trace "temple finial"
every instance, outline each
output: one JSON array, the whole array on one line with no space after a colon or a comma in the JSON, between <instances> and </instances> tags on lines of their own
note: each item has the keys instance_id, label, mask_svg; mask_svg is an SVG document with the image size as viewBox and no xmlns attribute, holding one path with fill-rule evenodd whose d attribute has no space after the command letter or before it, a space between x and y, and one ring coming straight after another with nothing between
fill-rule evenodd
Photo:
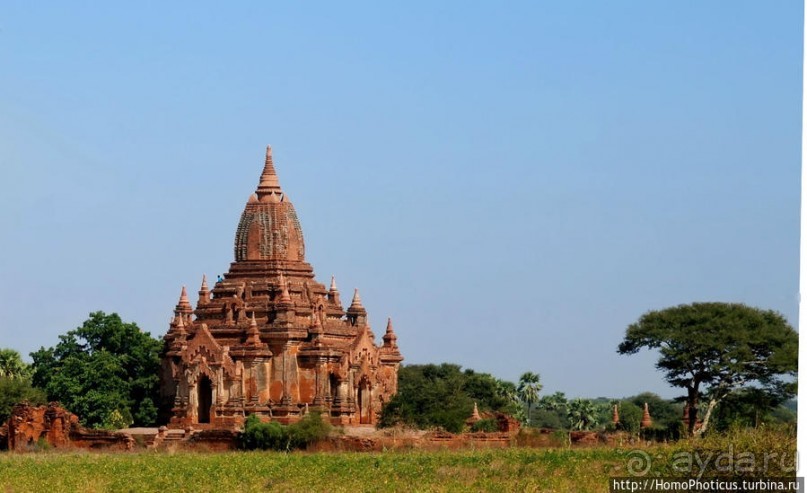
<instances>
[{"instance_id":1,"label":"temple finial","mask_svg":"<svg viewBox=\"0 0 807 493\"><path fill-rule=\"evenodd\" d=\"M271 146L267 146L266 153L265 164L258 187L256 191L259 199L266 195L277 193L281 193L281 190L276 172L273 164L272 151Z\"/></svg>"},{"instance_id":2,"label":"temple finial","mask_svg":"<svg viewBox=\"0 0 807 493\"><path fill-rule=\"evenodd\" d=\"M208 291L209 289L206 280L206 275L203 274L203 277L201 286L200 291Z\"/></svg>"},{"instance_id":3,"label":"temple finial","mask_svg":"<svg viewBox=\"0 0 807 493\"><path fill-rule=\"evenodd\" d=\"M338 289L335 280L335 276L332 275L331 280L330 287L330 291L338 291Z\"/></svg>"}]
</instances>

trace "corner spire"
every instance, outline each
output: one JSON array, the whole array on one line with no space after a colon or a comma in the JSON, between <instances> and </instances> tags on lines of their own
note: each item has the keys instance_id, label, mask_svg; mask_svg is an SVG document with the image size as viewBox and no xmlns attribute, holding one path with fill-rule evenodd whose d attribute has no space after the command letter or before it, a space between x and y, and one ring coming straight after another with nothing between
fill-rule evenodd
<instances>
[{"instance_id":1,"label":"corner spire","mask_svg":"<svg viewBox=\"0 0 807 493\"><path fill-rule=\"evenodd\" d=\"M393 348L397 348L397 336L395 335L391 318L388 318L385 335L383 337L384 347Z\"/></svg>"},{"instance_id":2,"label":"corner spire","mask_svg":"<svg viewBox=\"0 0 807 493\"><path fill-rule=\"evenodd\" d=\"M288 286L282 272L280 272L279 282L281 286L281 294L279 302L285 304L289 304L293 303L288 290Z\"/></svg>"},{"instance_id":3,"label":"corner spire","mask_svg":"<svg viewBox=\"0 0 807 493\"><path fill-rule=\"evenodd\" d=\"M275 193L282 193L273 163L272 152L271 146L267 146L266 151L265 165L261 175L259 184L256 191L259 199L264 196Z\"/></svg>"},{"instance_id":4,"label":"corner spire","mask_svg":"<svg viewBox=\"0 0 807 493\"><path fill-rule=\"evenodd\" d=\"M328 300L337 307L341 310L342 306L340 298L340 294L337 287L335 280L335 276L332 275L331 280L329 291L327 295Z\"/></svg>"},{"instance_id":5,"label":"corner spire","mask_svg":"<svg viewBox=\"0 0 807 493\"><path fill-rule=\"evenodd\" d=\"M206 279L206 275L203 275L201 286L199 292L199 300L197 303L197 307L202 305L206 305L209 301L210 297L209 294L210 294L208 285Z\"/></svg>"},{"instance_id":6,"label":"corner spire","mask_svg":"<svg viewBox=\"0 0 807 493\"><path fill-rule=\"evenodd\" d=\"M250 323L247 333L246 345L251 346L257 346L261 345L260 334L255 316L255 312L253 311L251 316Z\"/></svg>"},{"instance_id":7,"label":"corner spire","mask_svg":"<svg viewBox=\"0 0 807 493\"><path fill-rule=\"evenodd\" d=\"M180 297L175 309L176 313L181 313L187 315L192 314L193 310L192 306L189 301L186 288L185 286L182 286Z\"/></svg>"},{"instance_id":8,"label":"corner spire","mask_svg":"<svg viewBox=\"0 0 807 493\"><path fill-rule=\"evenodd\" d=\"M332 274L330 286L330 291L333 292L337 292L338 290L335 280L335 276L333 275Z\"/></svg>"},{"instance_id":9,"label":"corner spire","mask_svg":"<svg viewBox=\"0 0 807 493\"><path fill-rule=\"evenodd\" d=\"M360 296L358 288L354 288L354 293L350 307L351 308L360 309L364 309Z\"/></svg>"}]
</instances>

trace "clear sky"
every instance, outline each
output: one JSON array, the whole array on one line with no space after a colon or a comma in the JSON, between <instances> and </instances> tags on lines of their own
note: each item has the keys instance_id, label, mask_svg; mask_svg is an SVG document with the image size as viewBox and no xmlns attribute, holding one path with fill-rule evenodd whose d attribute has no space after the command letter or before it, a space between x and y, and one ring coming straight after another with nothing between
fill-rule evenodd
<instances>
[{"instance_id":1,"label":"clear sky","mask_svg":"<svg viewBox=\"0 0 807 493\"><path fill-rule=\"evenodd\" d=\"M782 312L793 325L797 320L802 7L798 1L632 2L241 2L225 7L223 2L2 2L0 14L0 344L27 354L81 324L92 310L115 312L161 338L184 283L195 297L203 272L212 278L228 269L237 220L261 172L265 145L272 143L280 182L297 209L305 234L307 256L322 283L334 273L344 296L358 286L377 335L392 316L406 363L453 362L514 381L525 370L539 372L547 392L564 391L571 396L625 396L648 390L670 397L677 395L653 368L654 355L618 356L615 351L627 326L647 310L696 301L737 301Z\"/></svg>"}]
</instances>

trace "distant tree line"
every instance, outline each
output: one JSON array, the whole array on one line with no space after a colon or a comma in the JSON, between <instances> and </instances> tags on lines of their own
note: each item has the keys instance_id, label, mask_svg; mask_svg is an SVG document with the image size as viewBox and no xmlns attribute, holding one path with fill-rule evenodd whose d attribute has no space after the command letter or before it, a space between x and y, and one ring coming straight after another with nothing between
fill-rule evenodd
<instances>
[{"instance_id":1,"label":"distant tree line","mask_svg":"<svg viewBox=\"0 0 807 493\"><path fill-rule=\"evenodd\" d=\"M795 422L795 382L798 336L780 314L738 304L716 303L694 303L646 313L628 328L617 352L630 355L646 348L660 352L657 366L670 384L687 392L678 400L665 400L652 392L621 399L569 399L561 392L544 396L539 373L525 372L516 383L449 363L401 366L399 373L398 392L383 408L379 426L402 425L459 432L465 429L475 403L482 413L494 411L512 415L528 427L567 430L620 429L630 433L639 433L643 405L647 403L654 423L642 432L648 438L673 439L686 434L701 434L712 428L719 432L734 427L757 427L768 423ZM36 404L57 400L90 427L119 428L131 425L146 426L157 424L161 341L114 313L94 312L81 326L60 336L57 345L30 353L34 363L28 366L14 349L0 349L0 423L6 420L14 403L25 401ZM252 424L257 435L275 436L278 430ZM474 431L493 428L490 420L474 425ZM613 406L618 406L619 423L612 423ZM688 429L682 429L685 407L688 411Z\"/></svg>"}]
</instances>

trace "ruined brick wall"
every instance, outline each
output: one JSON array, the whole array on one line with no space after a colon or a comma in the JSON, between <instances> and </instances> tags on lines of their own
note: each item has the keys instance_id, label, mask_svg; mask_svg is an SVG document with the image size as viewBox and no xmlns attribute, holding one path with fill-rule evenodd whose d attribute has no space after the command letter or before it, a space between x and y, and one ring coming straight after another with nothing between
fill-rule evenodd
<instances>
[{"instance_id":1,"label":"ruined brick wall","mask_svg":"<svg viewBox=\"0 0 807 493\"><path fill-rule=\"evenodd\" d=\"M33 406L23 403L15 406L7 423L7 436L6 443L9 450L20 452L34 450L38 447L45 446L62 449L72 448L89 449L106 449L127 450L133 448L134 442L131 436L121 433L102 430L89 430L82 427L77 416L66 410L54 402L44 406Z\"/></svg>"}]
</instances>

